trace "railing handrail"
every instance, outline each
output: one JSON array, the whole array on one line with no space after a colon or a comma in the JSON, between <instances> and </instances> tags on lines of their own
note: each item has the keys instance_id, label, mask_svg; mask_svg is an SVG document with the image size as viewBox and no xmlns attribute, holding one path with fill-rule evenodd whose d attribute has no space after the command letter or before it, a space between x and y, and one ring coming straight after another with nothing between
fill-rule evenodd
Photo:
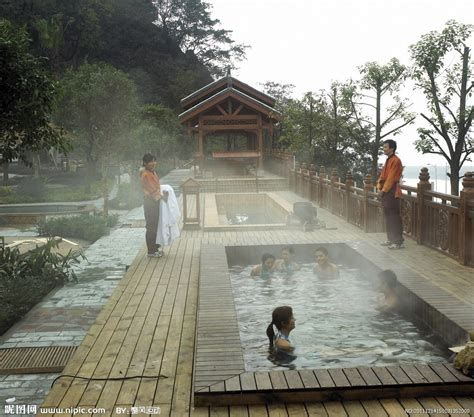
<instances>
[{"instance_id":1,"label":"railing handrail","mask_svg":"<svg viewBox=\"0 0 474 417\"><path fill-rule=\"evenodd\" d=\"M434 191L428 190L423 192L426 196L440 198L438 199L445 200L460 202L460 197L449 194L442 193Z\"/></svg>"},{"instance_id":2,"label":"railing handrail","mask_svg":"<svg viewBox=\"0 0 474 417\"><path fill-rule=\"evenodd\" d=\"M474 212L473 179L471 173L463 183L464 188L460 197L431 190L428 170L424 167L420 172L420 182L415 186L400 184L402 192L401 206L404 231L420 244L437 249L448 255L456 258L464 265L474 265L474 248L471 236L474 234ZM281 172L288 177L291 190L317 203L322 207L343 218L348 222L361 228L366 232L380 232L384 230L382 203L379 192L375 190L373 183L375 179L368 174L364 179L362 188L357 187L351 173L348 173L346 182L342 182L333 168L322 167L319 173L313 164L290 163L281 156L290 157L288 153L273 150L266 154L268 166Z\"/></svg>"}]
</instances>

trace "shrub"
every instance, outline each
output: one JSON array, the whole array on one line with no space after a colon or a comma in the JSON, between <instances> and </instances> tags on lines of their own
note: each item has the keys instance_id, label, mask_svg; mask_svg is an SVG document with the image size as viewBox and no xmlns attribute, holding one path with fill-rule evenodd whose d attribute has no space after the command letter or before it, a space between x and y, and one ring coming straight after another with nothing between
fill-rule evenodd
<instances>
[{"instance_id":1,"label":"shrub","mask_svg":"<svg viewBox=\"0 0 474 417\"><path fill-rule=\"evenodd\" d=\"M77 279L72 269L73 265L79 263L80 258L84 259L83 253L70 251L66 256L54 251L59 244L51 238L46 244L21 255L19 248L0 248L0 288L0 334L7 330L10 326L27 312L48 293L54 288L67 282Z\"/></svg>"},{"instance_id":2,"label":"shrub","mask_svg":"<svg viewBox=\"0 0 474 417\"><path fill-rule=\"evenodd\" d=\"M12 194L12 188L8 186L0 186L0 197L3 197L8 196Z\"/></svg>"},{"instance_id":3,"label":"shrub","mask_svg":"<svg viewBox=\"0 0 474 417\"><path fill-rule=\"evenodd\" d=\"M20 196L24 196L36 198L41 199L46 195L47 189L45 180L41 178L25 178L18 184L17 188L17 192Z\"/></svg>"},{"instance_id":4,"label":"shrub","mask_svg":"<svg viewBox=\"0 0 474 417\"><path fill-rule=\"evenodd\" d=\"M112 215L107 218L97 215L82 214L78 216L62 217L56 217L44 220L39 222L37 228L38 234L41 236L59 236L82 239L94 242L102 236L108 233L109 227L112 227L116 225L118 221L118 215Z\"/></svg>"},{"instance_id":5,"label":"shrub","mask_svg":"<svg viewBox=\"0 0 474 417\"><path fill-rule=\"evenodd\" d=\"M110 207L116 209L125 209L130 210L143 204L143 195L141 189L136 187L129 183L120 183L117 194L115 198L110 201Z\"/></svg>"}]
</instances>

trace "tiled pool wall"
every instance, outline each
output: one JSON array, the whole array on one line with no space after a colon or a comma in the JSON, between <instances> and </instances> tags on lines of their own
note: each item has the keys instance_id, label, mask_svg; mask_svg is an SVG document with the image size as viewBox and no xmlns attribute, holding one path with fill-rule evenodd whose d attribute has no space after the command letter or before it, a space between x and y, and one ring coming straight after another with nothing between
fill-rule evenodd
<instances>
[{"instance_id":1,"label":"tiled pool wall","mask_svg":"<svg viewBox=\"0 0 474 417\"><path fill-rule=\"evenodd\" d=\"M201 406L217 406L237 404L263 404L277 401L292 402L325 401L339 399L347 400L442 395L472 395L473 389L472 379L457 371L448 363L419 363L399 366L289 370L266 372L246 372L229 267L236 265L246 265L258 263L259 256L264 252L273 252L276 256L285 245L226 246L219 244L203 244L201 248L198 313L193 374L194 404ZM382 251L364 242L350 242L346 244L338 243L292 244L296 252L295 259L299 262L312 262L315 247L325 246L334 260L348 267L361 269L367 278L377 283L377 274L383 269L392 269L397 273L400 283L398 290L401 299L407 302L404 311L410 321L429 327L440 336L444 345L459 345L467 340L467 329L474 328L471 308L443 290L432 285L429 281L390 258ZM455 316L453 320L448 309L454 305Z\"/></svg>"},{"instance_id":2,"label":"tiled pool wall","mask_svg":"<svg viewBox=\"0 0 474 417\"><path fill-rule=\"evenodd\" d=\"M206 193L205 197L204 220L204 230L241 230L282 229L287 227L287 220L292 210L291 205L274 193L244 193L224 194ZM246 212L255 214L261 218L268 219L259 223L237 224L229 224L227 215L232 213L245 214Z\"/></svg>"},{"instance_id":3,"label":"tiled pool wall","mask_svg":"<svg viewBox=\"0 0 474 417\"><path fill-rule=\"evenodd\" d=\"M400 311L408 320L421 327L429 327L445 346L455 346L465 343L468 339L469 328L448 317L440 310L454 306L461 307L462 303L449 294L433 285L413 271L403 267L398 268L389 266L382 268L374 263L363 255L363 249L356 243L298 244L291 244L295 251L294 258L296 262L303 263L314 262L314 252L317 247L326 247L332 260L347 267L360 269L365 277L376 285L379 281L378 274L382 269L393 269L398 277L399 284L397 288L398 294L402 304ZM253 246L225 246L228 266L258 264L262 253L269 252L278 257L282 248L289 245L257 245ZM465 305L466 313L469 313L469 306ZM418 288L420 288L420 294L416 294Z\"/></svg>"},{"instance_id":4,"label":"tiled pool wall","mask_svg":"<svg viewBox=\"0 0 474 417\"><path fill-rule=\"evenodd\" d=\"M247 211L251 211L258 214L259 216L272 219L272 221L264 222L265 223L286 223L288 212L279 204L275 200L264 193L246 194L215 194L218 214L226 216L227 214L236 212L244 213Z\"/></svg>"}]
</instances>

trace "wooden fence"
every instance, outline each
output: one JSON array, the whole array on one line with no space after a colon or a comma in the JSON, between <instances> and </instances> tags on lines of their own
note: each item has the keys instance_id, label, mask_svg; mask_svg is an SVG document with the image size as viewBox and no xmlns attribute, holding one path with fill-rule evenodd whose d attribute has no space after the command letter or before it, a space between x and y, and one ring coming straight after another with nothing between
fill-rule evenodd
<instances>
[{"instance_id":1,"label":"wooden fence","mask_svg":"<svg viewBox=\"0 0 474 417\"><path fill-rule=\"evenodd\" d=\"M419 175L419 181L416 187L402 185L401 213L405 235L414 239L417 243L428 246L458 260L461 264L474 266L474 173L466 173L462 183L463 187L459 197L432 191L428 169L422 168ZM322 166L317 173L314 165L298 164L293 168L293 162L291 154L279 151L277 158L269 152L266 153L265 168L279 175L288 177L291 190L335 214L368 233L385 231L383 211L379 196L374 187L374 181L369 174L364 179L363 188L358 188L354 183L351 172L347 174L345 183L339 181L335 168L328 174Z\"/></svg>"}]
</instances>

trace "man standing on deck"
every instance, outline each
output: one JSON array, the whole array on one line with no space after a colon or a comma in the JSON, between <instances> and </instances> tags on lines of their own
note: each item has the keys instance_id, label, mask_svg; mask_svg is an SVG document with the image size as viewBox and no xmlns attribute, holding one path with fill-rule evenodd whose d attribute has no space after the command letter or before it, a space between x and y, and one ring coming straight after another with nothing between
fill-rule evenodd
<instances>
[{"instance_id":1,"label":"man standing on deck","mask_svg":"<svg viewBox=\"0 0 474 417\"><path fill-rule=\"evenodd\" d=\"M403 168L401 161L395 153L397 146L396 142L390 139L383 142L383 151L387 158L377 183L377 187L381 197L385 220L387 236L387 241L381 244L383 246L388 246L389 249L400 249L404 248L403 229L400 211L400 203L402 195L399 183L402 174Z\"/></svg>"}]
</instances>

